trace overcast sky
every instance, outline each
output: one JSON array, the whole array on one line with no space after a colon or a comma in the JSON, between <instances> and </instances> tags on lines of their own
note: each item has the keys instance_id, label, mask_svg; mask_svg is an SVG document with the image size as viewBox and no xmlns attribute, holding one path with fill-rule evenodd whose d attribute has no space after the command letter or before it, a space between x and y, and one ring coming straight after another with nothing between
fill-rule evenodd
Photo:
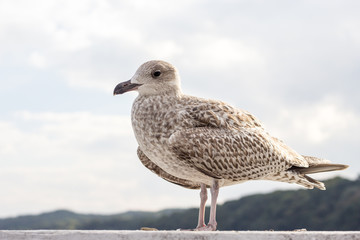
<instances>
[{"instance_id":1,"label":"overcast sky","mask_svg":"<svg viewBox=\"0 0 360 240\"><path fill-rule=\"evenodd\" d=\"M178 67L181 76L183 91L188 94L209 98L219 99L251 112L260 119L271 134L280 138L300 153L329 159L334 162L352 165L348 170L337 173L319 174L317 178L324 179L338 175L356 179L360 169L360 1L317 1L255 1L239 0L213 1L191 0L176 1L162 0L140 0L107 1L103 0L51 1L1 0L0 8L0 217L42 212L63 208L83 213L114 213L130 210L157 210L170 207L198 207L200 193L168 183L156 176L142 166L136 155L137 144L131 128L130 117L131 104L136 96L136 92L118 96L112 96L113 88L120 82L130 79L140 64L151 59L166 60ZM267 192L277 189L302 188L283 183L256 181L220 189L219 202L258 192Z\"/></svg>"}]
</instances>

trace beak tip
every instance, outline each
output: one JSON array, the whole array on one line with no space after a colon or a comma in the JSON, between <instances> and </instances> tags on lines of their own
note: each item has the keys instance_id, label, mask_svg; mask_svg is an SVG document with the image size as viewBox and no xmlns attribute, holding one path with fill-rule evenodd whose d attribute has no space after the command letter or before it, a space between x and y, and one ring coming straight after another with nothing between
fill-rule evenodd
<instances>
[{"instance_id":1,"label":"beak tip","mask_svg":"<svg viewBox=\"0 0 360 240\"><path fill-rule=\"evenodd\" d=\"M125 93L126 92L134 90L137 90L140 85L141 87L141 84L139 84L131 83L131 80L129 80L118 84L115 88L113 92L113 96Z\"/></svg>"},{"instance_id":2,"label":"beak tip","mask_svg":"<svg viewBox=\"0 0 360 240\"><path fill-rule=\"evenodd\" d=\"M113 91L113 96L118 95L123 93L122 89L123 91L123 83L121 83L117 85L116 86Z\"/></svg>"}]
</instances>

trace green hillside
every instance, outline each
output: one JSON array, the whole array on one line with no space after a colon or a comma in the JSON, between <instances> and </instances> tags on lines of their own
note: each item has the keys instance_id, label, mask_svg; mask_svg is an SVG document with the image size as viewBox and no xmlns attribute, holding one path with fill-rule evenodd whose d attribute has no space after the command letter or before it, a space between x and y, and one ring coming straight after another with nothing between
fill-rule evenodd
<instances>
[{"instance_id":1,"label":"green hillside","mask_svg":"<svg viewBox=\"0 0 360 240\"><path fill-rule=\"evenodd\" d=\"M218 206L217 217L219 230L290 230L302 228L309 230L360 230L360 179L352 181L337 177L325 182L327 191L313 190L279 191L268 194L257 194L230 201ZM0 219L0 229L117 229L139 229L144 226L162 229L192 228L196 226L198 209L193 209L170 209L157 212L129 212L112 215L92 215L78 214L63 210L37 215L22 216L13 218Z\"/></svg>"}]
</instances>

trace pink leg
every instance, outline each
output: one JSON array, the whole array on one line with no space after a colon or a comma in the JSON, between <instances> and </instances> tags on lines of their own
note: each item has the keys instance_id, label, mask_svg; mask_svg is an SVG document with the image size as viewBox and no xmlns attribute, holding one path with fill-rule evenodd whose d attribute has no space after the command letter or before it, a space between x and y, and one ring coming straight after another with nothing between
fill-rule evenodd
<instances>
[{"instance_id":1,"label":"pink leg","mask_svg":"<svg viewBox=\"0 0 360 240\"><path fill-rule=\"evenodd\" d=\"M210 215L209 222L207 226L199 227L199 224L198 226L195 230L198 231L215 231L217 226L216 217L216 207L217 199L219 191L219 185L218 180L216 180L214 179L210 190L211 194L211 202ZM200 215L199 216L199 222L200 224ZM199 212L200 213L201 212L201 208Z\"/></svg>"},{"instance_id":2,"label":"pink leg","mask_svg":"<svg viewBox=\"0 0 360 240\"><path fill-rule=\"evenodd\" d=\"M219 185L218 180L215 180L214 178L211 188L211 203L210 216L208 226L209 228L210 226L211 230L215 231L217 226L216 217L216 207L217 199L219 192Z\"/></svg>"},{"instance_id":3,"label":"pink leg","mask_svg":"<svg viewBox=\"0 0 360 240\"><path fill-rule=\"evenodd\" d=\"M197 229L204 227L205 227L204 219L205 213L205 206L207 199L207 191L206 186L205 184L201 184L200 198L201 200L199 209L198 224L196 228Z\"/></svg>"}]
</instances>

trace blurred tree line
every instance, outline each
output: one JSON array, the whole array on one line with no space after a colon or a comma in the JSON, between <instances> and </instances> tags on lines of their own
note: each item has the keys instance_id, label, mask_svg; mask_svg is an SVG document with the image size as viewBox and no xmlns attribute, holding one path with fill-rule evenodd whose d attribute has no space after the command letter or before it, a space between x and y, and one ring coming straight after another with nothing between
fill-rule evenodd
<instances>
[{"instance_id":1,"label":"blurred tree line","mask_svg":"<svg viewBox=\"0 0 360 240\"><path fill-rule=\"evenodd\" d=\"M226 202L217 207L218 230L290 230L306 228L308 230L360 230L360 179L352 181L338 177L325 182L327 191L313 190L276 191L268 194L257 194ZM81 229L134 230L143 227L151 227L163 230L190 229L196 227L198 209L193 208L189 209L169 209L157 212L129 212L112 215L94 215L78 214L69 211L63 210L37 215L22 216L14 218L0 219L0 229ZM208 217L209 211L207 207L206 212Z\"/></svg>"}]
</instances>

